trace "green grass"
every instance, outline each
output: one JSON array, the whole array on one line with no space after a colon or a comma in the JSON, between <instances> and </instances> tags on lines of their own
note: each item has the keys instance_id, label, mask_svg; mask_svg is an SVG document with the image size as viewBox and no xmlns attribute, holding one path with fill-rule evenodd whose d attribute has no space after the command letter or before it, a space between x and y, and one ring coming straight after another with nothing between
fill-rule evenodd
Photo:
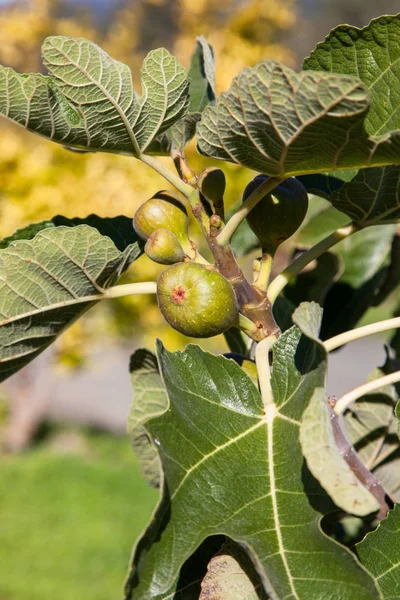
<instances>
[{"instance_id":1,"label":"green grass","mask_svg":"<svg viewBox=\"0 0 400 600\"><path fill-rule=\"evenodd\" d=\"M142 531L155 505L157 492L148 487L142 476L127 439L92 433L78 436L76 432L71 435L77 448L67 451L55 447L50 441L22 455L0 458L0 600L120 600L133 542Z\"/></svg>"}]
</instances>

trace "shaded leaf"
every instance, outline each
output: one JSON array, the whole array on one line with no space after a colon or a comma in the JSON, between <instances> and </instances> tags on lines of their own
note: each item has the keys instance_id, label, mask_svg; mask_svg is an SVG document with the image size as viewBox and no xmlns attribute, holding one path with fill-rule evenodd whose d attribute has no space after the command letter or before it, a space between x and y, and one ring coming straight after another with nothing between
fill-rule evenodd
<instances>
[{"instance_id":1,"label":"shaded leaf","mask_svg":"<svg viewBox=\"0 0 400 600\"><path fill-rule=\"evenodd\" d=\"M54 341L59 334L82 314L101 299L105 290L115 284L119 276L141 253L141 245L137 242L130 243L121 253L111 239L89 225L50 227L48 223L33 239L14 241L0 252L0 381L5 379L20 369ZM33 229L28 227L27 236L32 235Z\"/></svg>"},{"instance_id":2,"label":"shaded leaf","mask_svg":"<svg viewBox=\"0 0 400 600\"><path fill-rule=\"evenodd\" d=\"M400 168L393 166L378 168L362 169L353 180L342 187L329 198L334 207L346 214L360 227L390 223L396 223L400 218Z\"/></svg>"},{"instance_id":3,"label":"shaded leaf","mask_svg":"<svg viewBox=\"0 0 400 600\"><path fill-rule=\"evenodd\" d=\"M148 419L165 411L168 406L168 397L160 375L156 357L150 352L144 349L139 349L131 356L130 365L131 381L134 394L134 399L128 417L128 433L134 450L140 462L143 473L150 485L156 488L160 487L161 467L158 454L153 441L146 432L144 425Z\"/></svg>"},{"instance_id":4,"label":"shaded leaf","mask_svg":"<svg viewBox=\"0 0 400 600\"><path fill-rule=\"evenodd\" d=\"M379 596L369 575L361 569L353 555L324 535L319 528L319 520L323 510L331 511L333 505L305 469L298 438L299 420L315 388L324 384L326 356L319 344L306 338L295 326L280 337L274 349L272 384L275 404L266 414L257 389L234 362L205 353L195 346L190 346L183 352L170 354L159 345L159 361L170 402L169 408L162 416L151 419L145 428L157 442L165 474L165 492L152 525L138 545L126 591L126 598L137 600L152 598L157 600L173 590L180 567L206 537L222 532L243 546L256 566L265 591L274 597L319 600L324 596L340 599L344 589L351 589L359 600L378 600Z\"/></svg>"},{"instance_id":5,"label":"shaded leaf","mask_svg":"<svg viewBox=\"0 0 400 600\"><path fill-rule=\"evenodd\" d=\"M363 486L340 453L335 441L328 409L326 391L318 387L311 398L310 402L303 415L300 427L300 441L303 453L307 462L307 466L338 507L342 508L346 512L359 516L365 516L379 509L379 504L372 494Z\"/></svg>"},{"instance_id":6,"label":"shaded leaf","mask_svg":"<svg viewBox=\"0 0 400 600\"><path fill-rule=\"evenodd\" d=\"M380 522L376 530L367 534L364 540L356 545L357 552L363 564L376 579L379 588L382 594L383 600L397 600L400 596L400 505L396 505L384 520Z\"/></svg>"},{"instance_id":7,"label":"shaded leaf","mask_svg":"<svg viewBox=\"0 0 400 600\"><path fill-rule=\"evenodd\" d=\"M385 443L385 439L388 435L390 426L393 420L393 400L390 395L383 393L378 393L374 392L359 399L345 413L344 418L346 430L350 441L354 447L361 459L368 469L373 470L374 466L381 462L380 455Z\"/></svg>"},{"instance_id":8,"label":"shaded leaf","mask_svg":"<svg viewBox=\"0 0 400 600\"><path fill-rule=\"evenodd\" d=\"M185 71L165 49L154 50L147 55L141 70L142 94L139 98L133 90L131 72L127 66L113 59L103 50L92 42L79 38L56 36L45 39L42 49L43 62L49 73L48 78L38 74L19 75L10 68L0 67L0 113L31 131L72 148L123 153L137 156L145 151L155 137L167 129L184 115L189 104L188 89L189 84Z\"/></svg>"},{"instance_id":9,"label":"shaded leaf","mask_svg":"<svg viewBox=\"0 0 400 600\"><path fill-rule=\"evenodd\" d=\"M391 499L395 502L400 503L400 480L399 476L400 470L400 449L393 452L391 452L388 458L374 469L373 473ZM384 448L381 453L384 454Z\"/></svg>"},{"instance_id":10,"label":"shaded leaf","mask_svg":"<svg viewBox=\"0 0 400 600\"><path fill-rule=\"evenodd\" d=\"M332 252L326 252L319 257L305 270L300 273L293 282L289 282L284 291L287 298L295 305L305 301L308 302L314 301L322 305L329 290L340 276L342 269L341 263L338 257Z\"/></svg>"},{"instance_id":11,"label":"shaded leaf","mask_svg":"<svg viewBox=\"0 0 400 600\"><path fill-rule=\"evenodd\" d=\"M296 176L306 189L308 193L327 199L329 199L332 194L344 186L344 181L334 176L321 173L316 173L314 174Z\"/></svg>"},{"instance_id":12,"label":"shaded leaf","mask_svg":"<svg viewBox=\"0 0 400 600\"><path fill-rule=\"evenodd\" d=\"M350 285L354 288L358 288L372 278L383 265L389 255L394 234L395 234L395 226L385 226L376 226L357 232L350 237L346 238L336 245L335 250L343 262L344 269L340 279L341 283L346 283Z\"/></svg>"},{"instance_id":13,"label":"shaded leaf","mask_svg":"<svg viewBox=\"0 0 400 600\"><path fill-rule=\"evenodd\" d=\"M295 235L294 242L299 246L310 246L314 245L337 229L349 224L350 220L348 216L334 208L327 200L315 196L310 198L309 209L306 218L302 226ZM335 250L334 246L331 251Z\"/></svg>"},{"instance_id":14,"label":"shaded leaf","mask_svg":"<svg viewBox=\"0 0 400 600\"><path fill-rule=\"evenodd\" d=\"M370 107L368 89L358 78L348 76L309 71L304 71L299 74L273 60L264 60L254 67L245 68L234 80L229 90L218 98L215 105L206 108L197 127L197 143L200 152L208 156L240 164L270 176L288 177L293 175L400 163L400 134L394 131L378 138L370 137L364 128L364 122Z\"/></svg>"},{"instance_id":15,"label":"shaded leaf","mask_svg":"<svg viewBox=\"0 0 400 600\"><path fill-rule=\"evenodd\" d=\"M182 152L189 141L194 137L196 129L196 124L200 120L202 112L207 105L214 102L216 97L215 80L215 65L213 49L202 35L201 36L196 39L196 47L191 60L188 76L190 82L189 93L190 100L188 108L188 113L172 126L168 132L168 136L171 140L173 147L179 151Z\"/></svg>"}]
</instances>

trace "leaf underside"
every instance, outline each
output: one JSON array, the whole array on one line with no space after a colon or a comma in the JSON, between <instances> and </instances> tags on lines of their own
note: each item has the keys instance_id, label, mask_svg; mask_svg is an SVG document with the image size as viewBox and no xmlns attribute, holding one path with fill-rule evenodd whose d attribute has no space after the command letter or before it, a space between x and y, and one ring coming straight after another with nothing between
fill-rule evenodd
<instances>
[{"instance_id":1,"label":"leaf underside","mask_svg":"<svg viewBox=\"0 0 400 600\"><path fill-rule=\"evenodd\" d=\"M0 250L0 382L20 369L53 342L58 335L82 314L102 298L104 291L115 283L121 274L142 253L142 246L134 232L124 238L122 229L126 223L124 216L107 220L101 225L101 219L91 215L87 221L94 223L94 227L84 224L77 224L62 217L56 217L55 221L62 222L70 226L55 226L54 221L45 222L41 231L41 224L20 231L2 243L7 246ZM122 227L116 238L121 249L117 248L109 236L117 227ZM102 235L99 228L108 233ZM123 239L127 242L122 250Z\"/></svg>"},{"instance_id":2,"label":"leaf underside","mask_svg":"<svg viewBox=\"0 0 400 600\"><path fill-rule=\"evenodd\" d=\"M234 80L229 90L218 98L215 105L206 108L197 127L198 147L200 152L208 156L240 164L272 176L285 177L293 175L400 163L400 132L393 131L379 137L371 137L364 128L364 121L370 109L369 89L357 78L340 74L306 71L297 74L289 68L271 60L264 60L254 67L244 69Z\"/></svg>"},{"instance_id":3,"label":"leaf underside","mask_svg":"<svg viewBox=\"0 0 400 600\"><path fill-rule=\"evenodd\" d=\"M141 70L142 96L138 97L133 88L131 72L127 66L113 59L103 50L92 42L84 39L62 36L46 38L42 48L43 62L50 75L30 74L19 75L10 68L0 67L0 113L29 130L66 146L91 151L115 152L138 156L147 149L155 137L163 133L186 113L189 101L188 88L189 84L185 69L164 49L153 50L145 59Z\"/></svg>"}]
</instances>

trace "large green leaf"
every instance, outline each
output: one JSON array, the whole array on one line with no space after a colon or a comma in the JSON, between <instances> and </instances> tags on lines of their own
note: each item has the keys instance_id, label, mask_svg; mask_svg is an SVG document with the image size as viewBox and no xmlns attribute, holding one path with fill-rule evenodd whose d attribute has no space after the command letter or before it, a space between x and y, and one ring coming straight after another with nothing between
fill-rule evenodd
<instances>
[{"instance_id":1,"label":"large green leaf","mask_svg":"<svg viewBox=\"0 0 400 600\"><path fill-rule=\"evenodd\" d=\"M350 285L354 288L359 288L374 276L385 263L389 256L392 242L395 231L395 226L376 226L360 231L343 240L335 246L335 251L339 256L343 263L343 272L340 279L341 283L346 283Z\"/></svg>"},{"instance_id":2,"label":"large green leaf","mask_svg":"<svg viewBox=\"0 0 400 600\"><path fill-rule=\"evenodd\" d=\"M218 98L216 104L205 109L197 126L198 146L201 153L211 157L227 160L273 176L285 177L302 174L400 163L400 134L395 131L380 137L370 137L363 126L370 107L368 88L357 78L345 75L308 71L298 74L287 67L270 60L264 60L254 67L244 69L234 80L229 90Z\"/></svg>"},{"instance_id":3,"label":"large green leaf","mask_svg":"<svg viewBox=\"0 0 400 600\"><path fill-rule=\"evenodd\" d=\"M369 571L375 578L382 594L383 600L397 600L400 596L400 505L396 505L394 509L390 511L385 520L381 521L376 530L367 534L364 540L357 545L357 552L362 562Z\"/></svg>"},{"instance_id":4,"label":"large green leaf","mask_svg":"<svg viewBox=\"0 0 400 600\"><path fill-rule=\"evenodd\" d=\"M54 227L54 222L45 222L44 227L33 239L29 239L37 230L39 226L27 228L25 241L21 230L18 234L19 240L9 242L0 252L0 382L15 373L54 341L59 334L82 314L102 298L106 289L115 284L119 276L141 253L142 246L133 232L124 250L118 249L110 237L101 234L99 230L85 224ZM123 217L108 220L105 228L109 230L111 223L125 222ZM122 240L121 235L118 239L121 248ZM102 220L94 217L97 222Z\"/></svg>"},{"instance_id":5,"label":"large green leaf","mask_svg":"<svg viewBox=\"0 0 400 600\"><path fill-rule=\"evenodd\" d=\"M357 226L361 227L389 223L396 223L400 218L400 168L395 166L390 166L381 168L361 169L353 180L345 184L328 198L335 208L348 215Z\"/></svg>"},{"instance_id":6,"label":"large green leaf","mask_svg":"<svg viewBox=\"0 0 400 600\"><path fill-rule=\"evenodd\" d=\"M161 478L161 467L158 454L153 441L148 435L143 424L152 417L164 412L168 406L168 397L160 375L156 357L150 352L144 349L139 349L132 355L130 363L131 382L134 393L134 400L128 418L128 433L132 442L133 448L140 461L144 476L153 487L159 487Z\"/></svg>"},{"instance_id":7,"label":"large green leaf","mask_svg":"<svg viewBox=\"0 0 400 600\"><path fill-rule=\"evenodd\" d=\"M19 75L10 68L0 67L0 113L28 129L61 144L74 148L139 155L145 151L155 137L165 131L185 114L189 102L188 89L189 83L185 71L165 49L153 50L146 58L141 69L142 97L137 96L133 88L131 73L127 66L111 58L107 53L92 42L79 38L57 36L47 38L42 48L43 61L50 75L45 77L39 74Z\"/></svg>"},{"instance_id":8,"label":"large green leaf","mask_svg":"<svg viewBox=\"0 0 400 600\"><path fill-rule=\"evenodd\" d=\"M372 135L381 135L400 128L400 92L398 84L400 76L400 14L393 16L383 16L374 20L367 26L361 29L347 25L342 25L332 30L323 43L318 44L316 48L304 62L303 68L307 70L320 71L349 75L358 77L367 85L370 90L372 106L365 122L366 130Z\"/></svg>"},{"instance_id":9,"label":"large green leaf","mask_svg":"<svg viewBox=\"0 0 400 600\"><path fill-rule=\"evenodd\" d=\"M146 423L146 429L159 449L165 475L165 491L153 522L137 547L126 591L126 598L135 600L172 598L181 566L206 537L221 533L240 543L248 552L267 592L274 599L320 600L324 597L339 600L346 590L359 600L378 600L379 596L369 575L361 569L352 553L324 535L319 526L320 515L332 509L332 504L305 467L299 442L299 420L315 388L324 383L326 358L320 344L304 337L296 326L281 336L274 349L272 385L275 404L265 411L258 391L252 382L233 361L207 354L195 346L190 346L183 352L169 353L159 344L159 363L170 402L168 411Z\"/></svg>"}]
</instances>

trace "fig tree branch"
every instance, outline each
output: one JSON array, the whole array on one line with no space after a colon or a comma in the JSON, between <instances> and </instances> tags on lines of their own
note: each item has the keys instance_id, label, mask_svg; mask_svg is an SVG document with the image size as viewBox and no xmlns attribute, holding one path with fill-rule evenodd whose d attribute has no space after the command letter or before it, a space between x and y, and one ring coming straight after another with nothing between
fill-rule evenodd
<instances>
[{"instance_id":1,"label":"fig tree branch","mask_svg":"<svg viewBox=\"0 0 400 600\"><path fill-rule=\"evenodd\" d=\"M149 166L159 173L162 176L170 183L187 198L188 198L193 191L193 187L183 181L173 172L169 169L160 161L156 158L152 156L144 154L142 154L138 157L141 161Z\"/></svg>"},{"instance_id":2,"label":"fig tree branch","mask_svg":"<svg viewBox=\"0 0 400 600\"><path fill-rule=\"evenodd\" d=\"M356 232L357 228L352 223L348 226L338 229L305 252L300 257L294 261L270 283L268 290L268 297L271 303L274 303L276 299L284 288L289 282L293 278L298 274L311 262L316 259L336 244Z\"/></svg>"}]
</instances>

